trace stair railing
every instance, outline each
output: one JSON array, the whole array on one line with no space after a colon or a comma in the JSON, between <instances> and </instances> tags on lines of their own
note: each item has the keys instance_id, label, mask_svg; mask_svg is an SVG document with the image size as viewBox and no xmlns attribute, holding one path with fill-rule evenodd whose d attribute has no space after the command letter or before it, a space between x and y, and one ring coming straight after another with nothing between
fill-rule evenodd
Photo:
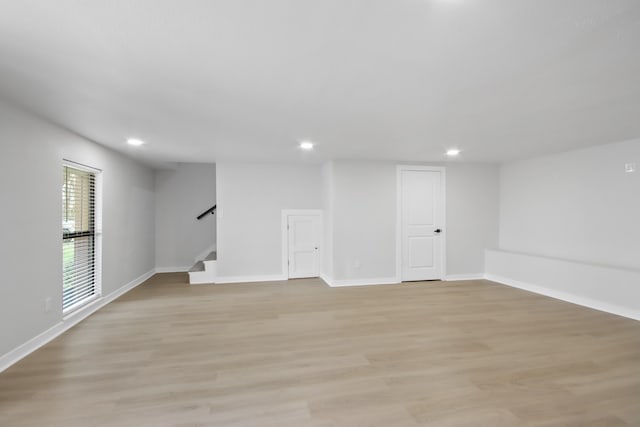
<instances>
[{"instance_id":1,"label":"stair railing","mask_svg":"<svg viewBox=\"0 0 640 427\"><path fill-rule=\"evenodd\" d=\"M217 205L215 205L205 211L201 214L197 216L197 220L201 220L202 219L209 214L215 214L215 212Z\"/></svg>"}]
</instances>

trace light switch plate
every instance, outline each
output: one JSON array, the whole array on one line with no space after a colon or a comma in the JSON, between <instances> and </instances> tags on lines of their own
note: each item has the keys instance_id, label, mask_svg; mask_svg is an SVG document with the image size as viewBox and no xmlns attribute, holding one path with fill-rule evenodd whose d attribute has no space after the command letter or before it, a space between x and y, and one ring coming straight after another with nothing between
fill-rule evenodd
<instances>
[{"instance_id":1,"label":"light switch plate","mask_svg":"<svg viewBox=\"0 0 640 427\"><path fill-rule=\"evenodd\" d=\"M625 165L625 172L629 173L637 171L636 170L636 163L628 163L626 164Z\"/></svg>"}]
</instances>

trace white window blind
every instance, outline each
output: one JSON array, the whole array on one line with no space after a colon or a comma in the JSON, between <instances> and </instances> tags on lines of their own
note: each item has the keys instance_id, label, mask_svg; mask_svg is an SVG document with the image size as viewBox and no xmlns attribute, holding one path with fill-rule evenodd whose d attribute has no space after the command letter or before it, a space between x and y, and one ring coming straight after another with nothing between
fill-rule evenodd
<instances>
[{"instance_id":1,"label":"white window blind","mask_svg":"<svg viewBox=\"0 0 640 427\"><path fill-rule=\"evenodd\" d=\"M89 299L93 298L97 294L96 277L96 174L64 165L63 170L62 204L63 268L63 312L68 311L83 304Z\"/></svg>"}]
</instances>

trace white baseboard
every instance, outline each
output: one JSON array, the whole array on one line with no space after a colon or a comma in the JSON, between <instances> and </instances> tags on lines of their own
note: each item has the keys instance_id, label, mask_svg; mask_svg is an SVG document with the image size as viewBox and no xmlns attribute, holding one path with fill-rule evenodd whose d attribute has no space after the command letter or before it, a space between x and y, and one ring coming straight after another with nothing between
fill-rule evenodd
<instances>
[{"instance_id":1,"label":"white baseboard","mask_svg":"<svg viewBox=\"0 0 640 427\"><path fill-rule=\"evenodd\" d=\"M152 270L137 278L108 295L101 297L63 318L63 320L30 340L0 357L0 372L5 370L39 348L51 341L106 305L147 280L155 274L155 270Z\"/></svg>"},{"instance_id":2,"label":"white baseboard","mask_svg":"<svg viewBox=\"0 0 640 427\"><path fill-rule=\"evenodd\" d=\"M333 287L363 286L378 285L399 284L400 280L395 277L380 278L360 279L352 279L336 280L323 275L320 277L328 286ZM475 274L455 275L449 275L443 280L448 281L483 280L485 277L483 273L479 273Z\"/></svg>"},{"instance_id":3,"label":"white baseboard","mask_svg":"<svg viewBox=\"0 0 640 427\"><path fill-rule=\"evenodd\" d=\"M65 328L63 321L54 325L54 326L11 351L0 357L0 372L5 370L22 359L58 336L69 328Z\"/></svg>"},{"instance_id":4,"label":"white baseboard","mask_svg":"<svg viewBox=\"0 0 640 427\"><path fill-rule=\"evenodd\" d=\"M156 267L154 271L156 273L170 273L187 272L190 270L192 266L185 266L181 267Z\"/></svg>"},{"instance_id":5,"label":"white baseboard","mask_svg":"<svg viewBox=\"0 0 640 427\"><path fill-rule=\"evenodd\" d=\"M487 274L484 279L512 287L560 300L605 312L637 320L640 320L640 311L635 310L577 295L547 288L496 275Z\"/></svg>"},{"instance_id":6,"label":"white baseboard","mask_svg":"<svg viewBox=\"0 0 640 427\"><path fill-rule=\"evenodd\" d=\"M321 276L321 279L331 287L342 287L359 286L382 285L397 284L399 283L396 277L377 278L359 279L342 279L338 280L329 278L326 276Z\"/></svg>"},{"instance_id":7,"label":"white baseboard","mask_svg":"<svg viewBox=\"0 0 640 427\"><path fill-rule=\"evenodd\" d=\"M261 282L284 281L288 280L287 276L281 275L259 275L257 276L234 276L220 277L216 277L215 282L216 284L235 283L244 283Z\"/></svg>"},{"instance_id":8,"label":"white baseboard","mask_svg":"<svg viewBox=\"0 0 640 427\"><path fill-rule=\"evenodd\" d=\"M550 257L542 255L514 252L496 249L487 249L485 253L485 264L486 278L507 285L576 304L630 318L640 320L640 289L637 285L640 281L640 270Z\"/></svg>"},{"instance_id":9,"label":"white baseboard","mask_svg":"<svg viewBox=\"0 0 640 427\"><path fill-rule=\"evenodd\" d=\"M468 274L452 275L448 275L442 280L447 281L458 281L477 280L481 280L485 278L485 275L482 273L479 273L475 274Z\"/></svg>"},{"instance_id":10,"label":"white baseboard","mask_svg":"<svg viewBox=\"0 0 640 427\"><path fill-rule=\"evenodd\" d=\"M321 274L320 277L321 280L325 282L326 285L331 287L330 283L332 283L332 279L325 275Z\"/></svg>"}]
</instances>

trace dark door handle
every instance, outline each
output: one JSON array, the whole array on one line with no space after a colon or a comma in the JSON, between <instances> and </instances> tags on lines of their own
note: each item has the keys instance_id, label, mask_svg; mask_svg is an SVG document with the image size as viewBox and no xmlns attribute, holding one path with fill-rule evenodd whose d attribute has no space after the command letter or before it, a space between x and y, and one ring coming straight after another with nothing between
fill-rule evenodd
<instances>
[{"instance_id":1,"label":"dark door handle","mask_svg":"<svg viewBox=\"0 0 640 427\"><path fill-rule=\"evenodd\" d=\"M442 230L438 228L439 229L434 230L434 233L439 234L443 231Z\"/></svg>"}]
</instances>

